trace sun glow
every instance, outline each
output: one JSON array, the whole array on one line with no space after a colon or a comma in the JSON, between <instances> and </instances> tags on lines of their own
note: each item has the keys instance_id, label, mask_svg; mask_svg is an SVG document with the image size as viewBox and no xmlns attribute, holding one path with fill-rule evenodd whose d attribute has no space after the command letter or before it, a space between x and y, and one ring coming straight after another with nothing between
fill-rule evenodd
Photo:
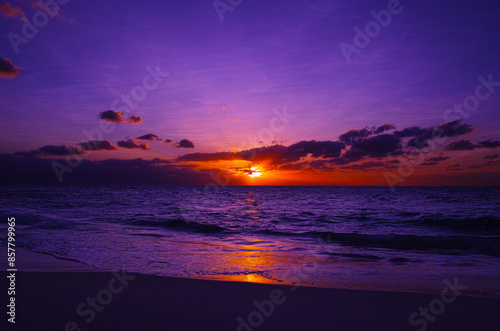
<instances>
[{"instance_id":1,"label":"sun glow","mask_svg":"<svg viewBox=\"0 0 500 331\"><path fill-rule=\"evenodd\" d=\"M250 171L247 172L247 175L250 177L260 177L262 174L258 168L256 167L251 167Z\"/></svg>"}]
</instances>

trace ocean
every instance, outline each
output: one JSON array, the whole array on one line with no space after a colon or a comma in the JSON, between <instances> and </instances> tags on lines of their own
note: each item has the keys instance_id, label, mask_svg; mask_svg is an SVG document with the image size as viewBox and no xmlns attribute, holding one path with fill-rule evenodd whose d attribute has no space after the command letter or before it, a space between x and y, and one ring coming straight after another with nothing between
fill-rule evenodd
<instances>
[{"instance_id":1,"label":"ocean","mask_svg":"<svg viewBox=\"0 0 500 331\"><path fill-rule=\"evenodd\" d=\"M500 297L500 188L430 187L400 187L393 191L386 187L282 187L236 186L220 187L211 193L205 193L203 187L189 186L3 186L0 196L1 233L6 235L7 217L16 217L16 243L27 249L81 262L102 270L122 270L155 275L268 283L297 284L308 286L437 293L442 289L444 280L457 278L468 287L467 294Z\"/></svg>"}]
</instances>

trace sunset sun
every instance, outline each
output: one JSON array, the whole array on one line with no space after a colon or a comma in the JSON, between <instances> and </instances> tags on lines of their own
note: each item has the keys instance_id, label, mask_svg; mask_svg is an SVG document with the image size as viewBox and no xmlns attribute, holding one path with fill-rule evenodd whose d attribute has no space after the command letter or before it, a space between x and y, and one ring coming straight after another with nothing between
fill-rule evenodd
<instances>
[{"instance_id":1,"label":"sunset sun","mask_svg":"<svg viewBox=\"0 0 500 331\"><path fill-rule=\"evenodd\" d=\"M247 170L247 175L250 177L260 177L262 174L260 170L256 167L251 167L251 168L248 172Z\"/></svg>"}]
</instances>

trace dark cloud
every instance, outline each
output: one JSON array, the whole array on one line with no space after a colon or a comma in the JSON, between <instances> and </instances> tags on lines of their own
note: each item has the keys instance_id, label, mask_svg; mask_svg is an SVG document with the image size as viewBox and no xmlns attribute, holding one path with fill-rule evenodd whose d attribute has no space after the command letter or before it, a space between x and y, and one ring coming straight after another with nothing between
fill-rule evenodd
<instances>
[{"instance_id":1,"label":"dark cloud","mask_svg":"<svg viewBox=\"0 0 500 331\"><path fill-rule=\"evenodd\" d=\"M467 134L473 131L474 130L472 126L470 125L464 124L463 125L462 120L455 120L457 121L448 122L440 125L435 129L440 130L442 130L445 136L449 137L453 137Z\"/></svg>"},{"instance_id":2,"label":"dark cloud","mask_svg":"<svg viewBox=\"0 0 500 331\"><path fill-rule=\"evenodd\" d=\"M101 151L106 150L110 151L113 150L117 150L117 147L112 145L112 143L107 140L101 140L103 141L96 140L92 140L94 141L82 142L77 145L84 151Z\"/></svg>"},{"instance_id":3,"label":"dark cloud","mask_svg":"<svg viewBox=\"0 0 500 331\"><path fill-rule=\"evenodd\" d=\"M489 140L482 141L478 143L480 145L487 148L495 148L500 146L500 141L492 139L487 139Z\"/></svg>"},{"instance_id":4,"label":"dark cloud","mask_svg":"<svg viewBox=\"0 0 500 331\"><path fill-rule=\"evenodd\" d=\"M461 119L455 121L449 122L439 125L435 127L428 128L412 127L404 129L401 131L395 131L394 135L401 138L414 137L408 141L407 146L408 147L424 148L428 146L428 141L432 139L446 136L447 137L453 137L462 135L467 134L473 131L473 127L471 125L463 124Z\"/></svg>"},{"instance_id":5,"label":"dark cloud","mask_svg":"<svg viewBox=\"0 0 500 331\"><path fill-rule=\"evenodd\" d=\"M345 156L340 157L330 160L329 161L330 164L339 165L345 165L351 163L349 162L354 162L362 158L360 157L356 159L350 158L349 158L344 155ZM346 152L346 153L347 154L349 151Z\"/></svg>"},{"instance_id":6,"label":"dark cloud","mask_svg":"<svg viewBox=\"0 0 500 331\"><path fill-rule=\"evenodd\" d=\"M477 148L481 148L481 146L473 144L470 140L464 139L460 140L449 143L445 148L447 150L453 150L457 151L462 150L473 150Z\"/></svg>"},{"instance_id":7,"label":"dark cloud","mask_svg":"<svg viewBox=\"0 0 500 331\"><path fill-rule=\"evenodd\" d=\"M17 77L20 73L20 69L14 65L12 63L9 59L5 59L0 57L0 78L12 78Z\"/></svg>"},{"instance_id":8,"label":"dark cloud","mask_svg":"<svg viewBox=\"0 0 500 331\"><path fill-rule=\"evenodd\" d=\"M489 161L481 165L474 165L467 167L470 169L482 169L488 167L492 167L500 165L500 160L495 160L489 159ZM494 159L496 159L495 157ZM486 160L486 157L485 158Z\"/></svg>"},{"instance_id":9,"label":"dark cloud","mask_svg":"<svg viewBox=\"0 0 500 331\"><path fill-rule=\"evenodd\" d=\"M352 144L358 140L362 138L368 137L373 132L366 127L362 129L354 129L350 130L339 136L339 140L347 144Z\"/></svg>"},{"instance_id":10,"label":"dark cloud","mask_svg":"<svg viewBox=\"0 0 500 331\"><path fill-rule=\"evenodd\" d=\"M348 163L357 161L361 159L367 155L366 152L361 151L353 148L350 148L352 149L346 151L341 157L341 159L346 160L344 161L340 161L339 158L335 159L337 163L334 163L339 165L342 164L346 164Z\"/></svg>"},{"instance_id":11,"label":"dark cloud","mask_svg":"<svg viewBox=\"0 0 500 331\"><path fill-rule=\"evenodd\" d=\"M14 153L14 155L22 156L27 157L43 156L43 152L39 150L32 150L30 151L22 151Z\"/></svg>"},{"instance_id":12,"label":"dark cloud","mask_svg":"<svg viewBox=\"0 0 500 331\"><path fill-rule=\"evenodd\" d=\"M236 152L200 153L187 154L179 157L176 161L188 161L203 162L223 160L244 160L256 162L268 162L269 166L287 165L286 166L279 169L297 169L297 164L291 164L298 161L303 157L310 155L315 158L324 158L313 165L315 169L329 167L333 165L343 165L357 161L366 156L373 157L383 157L395 152L400 148L400 139L392 135L388 134L375 136L369 138L356 140L352 148L348 150L341 156L342 151L346 147L346 143L338 141L302 141L288 146L276 145L257 148Z\"/></svg>"},{"instance_id":13,"label":"dark cloud","mask_svg":"<svg viewBox=\"0 0 500 331\"><path fill-rule=\"evenodd\" d=\"M130 149L134 149L151 150L151 148L146 144L148 143L140 143L133 139L129 139L121 141L120 141L117 143L118 147Z\"/></svg>"},{"instance_id":14,"label":"dark cloud","mask_svg":"<svg viewBox=\"0 0 500 331\"><path fill-rule=\"evenodd\" d=\"M125 122L132 124L136 124L142 122L142 118L139 116L135 116L125 117L123 111L118 111L108 110L98 114L98 118L104 121L111 123L115 123L119 124Z\"/></svg>"},{"instance_id":15,"label":"dark cloud","mask_svg":"<svg viewBox=\"0 0 500 331\"><path fill-rule=\"evenodd\" d=\"M123 111L118 111L116 112L112 110L107 110L109 111L105 111L98 114L98 118L104 121L112 123L120 123L124 122Z\"/></svg>"},{"instance_id":16,"label":"dark cloud","mask_svg":"<svg viewBox=\"0 0 500 331\"><path fill-rule=\"evenodd\" d=\"M500 160L495 160L497 161L489 161L484 164L484 166L488 167L491 166L495 166L500 165Z\"/></svg>"},{"instance_id":17,"label":"dark cloud","mask_svg":"<svg viewBox=\"0 0 500 331\"><path fill-rule=\"evenodd\" d=\"M394 125L390 124L385 124L377 128L374 132L375 134L379 134L396 128Z\"/></svg>"},{"instance_id":18,"label":"dark cloud","mask_svg":"<svg viewBox=\"0 0 500 331\"><path fill-rule=\"evenodd\" d=\"M124 160L120 159L110 159L104 160L97 162L101 165L117 167L145 167L150 165L157 166L155 165L171 164L170 160L156 158L151 160L147 160L139 158L134 159L128 159Z\"/></svg>"},{"instance_id":19,"label":"dark cloud","mask_svg":"<svg viewBox=\"0 0 500 331\"><path fill-rule=\"evenodd\" d=\"M356 129L350 130L344 133L339 136L339 140L349 145L351 145L358 141L368 137L375 134L379 134L396 128L396 126L389 124L385 124L378 127L374 126L370 128L366 127L362 129Z\"/></svg>"},{"instance_id":20,"label":"dark cloud","mask_svg":"<svg viewBox=\"0 0 500 331\"><path fill-rule=\"evenodd\" d=\"M449 159L449 157L443 156L437 156L439 157L435 157L427 159L426 161L431 162L437 162L444 161Z\"/></svg>"},{"instance_id":21,"label":"dark cloud","mask_svg":"<svg viewBox=\"0 0 500 331\"><path fill-rule=\"evenodd\" d=\"M194 153L186 154L177 158L176 160L182 162L182 161L205 162L214 161L237 160L245 160L239 153L227 152L217 152L215 153Z\"/></svg>"},{"instance_id":22,"label":"dark cloud","mask_svg":"<svg viewBox=\"0 0 500 331\"><path fill-rule=\"evenodd\" d=\"M449 165L446 169L449 171L458 171L463 170L460 166L460 165L458 162L457 164L451 165Z\"/></svg>"},{"instance_id":23,"label":"dark cloud","mask_svg":"<svg viewBox=\"0 0 500 331\"><path fill-rule=\"evenodd\" d=\"M420 165L427 166L431 166L436 165L439 163L437 162L424 162Z\"/></svg>"},{"instance_id":24,"label":"dark cloud","mask_svg":"<svg viewBox=\"0 0 500 331\"><path fill-rule=\"evenodd\" d=\"M147 135L140 136L134 139L140 140L155 141L159 140L158 135L154 134L145 134Z\"/></svg>"},{"instance_id":25,"label":"dark cloud","mask_svg":"<svg viewBox=\"0 0 500 331\"><path fill-rule=\"evenodd\" d=\"M419 127L416 126L412 127L406 128L400 131L396 131L395 130L394 135L401 138L411 137L415 137L420 136L425 134L430 129L423 129Z\"/></svg>"},{"instance_id":26,"label":"dark cloud","mask_svg":"<svg viewBox=\"0 0 500 331\"><path fill-rule=\"evenodd\" d=\"M298 143L288 146L288 152L295 154L299 156L306 156L310 154L314 157L319 157L321 156L329 158L334 157L338 157L341 153L343 148L345 148L345 143L338 141L311 141L302 141Z\"/></svg>"},{"instance_id":27,"label":"dark cloud","mask_svg":"<svg viewBox=\"0 0 500 331\"><path fill-rule=\"evenodd\" d=\"M63 180L62 184L109 184L136 185L140 184L203 185L212 181L209 172L195 171L192 166L182 166L170 164L168 160L159 159L147 160L141 159L127 160L112 159L101 161L82 160L80 164L62 175ZM60 184L54 170L54 164L66 166L66 160L16 156L11 154L0 154L0 183L7 184Z\"/></svg>"},{"instance_id":28,"label":"dark cloud","mask_svg":"<svg viewBox=\"0 0 500 331\"><path fill-rule=\"evenodd\" d=\"M384 167L386 164L383 162L377 162L369 161L371 162L367 162L360 164L356 164L348 166L343 166L342 169L356 170L360 170L362 171L366 170L370 170L374 168L380 167Z\"/></svg>"},{"instance_id":29,"label":"dark cloud","mask_svg":"<svg viewBox=\"0 0 500 331\"><path fill-rule=\"evenodd\" d=\"M491 160L493 160L499 158L499 155L498 154L494 154L492 155L488 155L484 156L484 159Z\"/></svg>"},{"instance_id":30,"label":"dark cloud","mask_svg":"<svg viewBox=\"0 0 500 331\"><path fill-rule=\"evenodd\" d=\"M327 166L327 162L326 164L323 160L320 160L311 162L307 163L305 162L299 163L290 163L279 166L278 170L302 170L306 168L308 166L315 169L332 170L331 166Z\"/></svg>"},{"instance_id":31,"label":"dark cloud","mask_svg":"<svg viewBox=\"0 0 500 331\"><path fill-rule=\"evenodd\" d=\"M177 143L176 147L179 148L193 148L195 147L193 142L189 140L185 139L182 139L181 141Z\"/></svg>"},{"instance_id":32,"label":"dark cloud","mask_svg":"<svg viewBox=\"0 0 500 331\"><path fill-rule=\"evenodd\" d=\"M3 3L1 4L0 5L0 13L1 13L6 16L11 18L15 18L21 20L25 19L25 13L18 7L13 6L7 3Z\"/></svg>"},{"instance_id":33,"label":"dark cloud","mask_svg":"<svg viewBox=\"0 0 500 331\"><path fill-rule=\"evenodd\" d=\"M290 167L290 170L299 170L298 167L304 168L307 165L309 165L311 169L314 169L326 171L334 171L335 169L332 162L331 163L332 159L322 159L318 160L312 161L308 163L300 163L293 165L297 167Z\"/></svg>"},{"instance_id":34,"label":"dark cloud","mask_svg":"<svg viewBox=\"0 0 500 331\"><path fill-rule=\"evenodd\" d=\"M78 154L83 154L84 152L83 151L79 151L76 147L63 145L62 146L48 145L46 146L40 147L39 149L42 153L42 155L63 156Z\"/></svg>"},{"instance_id":35,"label":"dark cloud","mask_svg":"<svg viewBox=\"0 0 500 331\"><path fill-rule=\"evenodd\" d=\"M303 157L310 154L314 157L320 157L333 158L339 156L345 144L337 141L302 141L287 147L280 145L276 145L250 149L238 152L197 153L187 154L179 157L177 161L193 161L202 162L222 160L243 160L259 162L264 161L268 161L270 165L277 165L290 163L298 161Z\"/></svg>"},{"instance_id":36,"label":"dark cloud","mask_svg":"<svg viewBox=\"0 0 500 331\"><path fill-rule=\"evenodd\" d=\"M268 161L270 165L277 165L293 163L308 155L317 158L321 157L331 159L331 164L346 164L355 160L344 162L338 158L345 147L345 143L338 141L316 141L302 141L288 146L276 145L257 148L236 152L200 153L187 154L182 156L177 159L179 161L194 161L201 162L223 160L243 160L259 162L264 161ZM368 149L366 150L353 150L347 151L344 157L349 159L358 158L368 155L379 155L387 150L387 146L375 147L377 141L383 144L392 139L398 140L398 138L390 138L377 136L358 143L361 149ZM390 151L394 150L391 147Z\"/></svg>"},{"instance_id":37,"label":"dark cloud","mask_svg":"<svg viewBox=\"0 0 500 331\"><path fill-rule=\"evenodd\" d=\"M356 141L352 146L352 150L357 151L363 153L367 156L374 157L385 157L401 148L401 139L391 134L383 134L369 138Z\"/></svg>"},{"instance_id":38,"label":"dark cloud","mask_svg":"<svg viewBox=\"0 0 500 331\"><path fill-rule=\"evenodd\" d=\"M397 156L402 154L402 149L401 139L393 134L383 134L365 138L359 138L353 141L351 148L347 150L339 157L334 159L332 163L338 165L343 165L361 160L366 157L375 158L382 158L390 156Z\"/></svg>"},{"instance_id":39,"label":"dark cloud","mask_svg":"<svg viewBox=\"0 0 500 331\"><path fill-rule=\"evenodd\" d=\"M275 146L262 147L240 152L238 154L242 156L245 160L259 162L268 161L271 166L275 166L283 164L288 163L299 161L301 157L300 152L296 154L290 151L289 148L281 145L273 145Z\"/></svg>"}]
</instances>

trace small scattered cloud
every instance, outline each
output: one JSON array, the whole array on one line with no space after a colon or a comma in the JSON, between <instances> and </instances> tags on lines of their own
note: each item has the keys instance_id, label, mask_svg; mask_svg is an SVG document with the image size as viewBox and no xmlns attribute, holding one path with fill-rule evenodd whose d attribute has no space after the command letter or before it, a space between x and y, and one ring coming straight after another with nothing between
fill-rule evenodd
<instances>
[{"instance_id":1,"label":"small scattered cloud","mask_svg":"<svg viewBox=\"0 0 500 331\"><path fill-rule=\"evenodd\" d=\"M10 5L11 4L6 3L2 3L1 5L0 3L0 13L7 17L22 20L26 18L24 11L18 7Z\"/></svg>"},{"instance_id":2,"label":"small scattered cloud","mask_svg":"<svg viewBox=\"0 0 500 331\"><path fill-rule=\"evenodd\" d=\"M465 139L461 140L460 140L449 143L445 148L447 150L453 150L457 151L464 150L473 150L477 148L482 148L480 147L482 146L473 144L470 140Z\"/></svg>"},{"instance_id":3,"label":"small scattered cloud","mask_svg":"<svg viewBox=\"0 0 500 331\"><path fill-rule=\"evenodd\" d=\"M119 111L107 110L109 111L105 111L98 114L98 118L106 122L115 123L122 123L124 122L123 111Z\"/></svg>"},{"instance_id":4,"label":"small scattered cloud","mask_svg":"<svg viewBox=\"0 0 500 331\"><path fill-rule=\"evenodd\" d=\"M175 147L180 148L193 148L195 147L193 142L189 140L185 139L183 139L175 145L177 146Z\"/></svg>"},{"instance_id":5,"label":"small scattered cloud","mask_svg":"<svg viewBox=\"0 0 500 331\"><path fill-rule=\"evenodd\" d=\"M151 148L146 144L148 143L140 143L133 139L126 139L128 140L119 141L117 144L118 147L129 149L134 149L151 150Z\"/></svg>"},{"instance_id":6,"label":"small scattered cloud","mask_svg":"<svg viewBox=\"0 0 500 331\"><path fill-rule=\"evenodd\" d=\"M492 139L487 139L489 140L482 141L478 143L480 145L487 148L496 148L500 146L500 141Z\"/></svg>"},{"instance_id":7,"label":"small scattered cloud","mask_svg":"<svg viewBox=\"0 0 500 331\"><path fill-rule=\"evenodd\" d=\"M20 68L16 67L8 58L1 58L0 56L0 78L12 78L17 77L20 73L21 72Z\"/></svg>"},{"instance_id":8,"label":"small scattered cloud","mask_svg":"<svg viewBox=\"0 0 500 331\"><path fill-rule=\"evenodd\" d=\"M499 158L499 155L497 154L491 154L493 155L488 155L484 156L484 159L489 160L493 160Z\"/></svg>"},{"instance_id":9,"label":"small scattered cloud","mask_svg":"<svg viewBox=\"0 0 500 331\"><path fill-rule=\"evenodd\" d=\"M98 118L106 122L113 123L122 124L120 123L126 122L132 124L136 124L142 122L142 118L139 116L131 116L127 117L123 116L125 115L123 111L118 111L108 110L102 112L98 114Z\"/></svg>"},{"instance_id":10,"label":"small scattered cloud","mask_svg":"<svg viewBox=\"0 0 500 331\"><path fill-rule=\"evenodd\" d=\"M139 116L131 116L127 118L126 121L131 124L137 124L141 122L142 122L142 118Z\"/></svg>"},{"instance_id":11,"label":"small scattered cloud","mask_svg":"<svg viewBox=\"0 0 500 331\"><path fill-rule=\"evenodd\" d=\"M158 141L159 139L158 135L154 134L147 134L134 138L137 140L141 140L154 141Z\"/></svg>"}]
</instances>

